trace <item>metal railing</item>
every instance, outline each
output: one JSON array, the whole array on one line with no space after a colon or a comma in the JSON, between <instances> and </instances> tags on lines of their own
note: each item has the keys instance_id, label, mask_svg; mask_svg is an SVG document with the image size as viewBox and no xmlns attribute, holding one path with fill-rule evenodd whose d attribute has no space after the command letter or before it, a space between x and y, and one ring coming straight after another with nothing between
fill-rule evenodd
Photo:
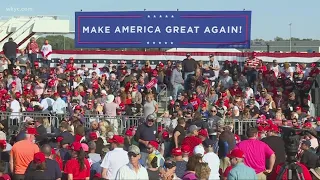
<instances>
[{"instance_id":1,"label":"metal railing","mask_svg":"<svg viewBox=\"0 0 320 180\"><path fill-rule=\"evenodd\" d=\"M161 98L164 97L168 97L167 85L164 84L160 86L163 86L159 93L158 94L156 100L157 98L157 103L159 103L160 102L161 104ZM168 105L168 101L167 100L163 101L166 103L164 103L165 105L164 109L166 110ZM164 94L164 95L161 94L165 93Z\"/></svg>"},{"instance_id":2,"label":"metal railing","mask_svg":"<svg viewBox=\"0 0 320 180\"><path fill-rule=\"evenodd\" d=\"M22 112L18 113L8 112L0 112L0 121L5 124L3 125L8 128L8 135L11 135L20 130L28 119L32 118L33 120L37 120L41 119L44 121L44 125L49 126L53 128L58 128L61 121L65 119L69 119L69 115L57 115L48 113L36 112ZM109 126L111 127L113 131L119 134L124 134L125 130L131 127L137 127L146 121L144 116L122 116L110 117L105 115L93 114L84 114L84 120L83 124L86 128L90 128L92 121L103 122L108 122ZM231 125L233 128L233 132L239 135L244 135L248 128L256 126L256 119L245 120L233 119L225 119L218 123L222 126ZM156 126L161 126L165 124L165 119L161 117L157 117ZM205 121L207 119L202 119Z\"/></svg>"}]
</instances>

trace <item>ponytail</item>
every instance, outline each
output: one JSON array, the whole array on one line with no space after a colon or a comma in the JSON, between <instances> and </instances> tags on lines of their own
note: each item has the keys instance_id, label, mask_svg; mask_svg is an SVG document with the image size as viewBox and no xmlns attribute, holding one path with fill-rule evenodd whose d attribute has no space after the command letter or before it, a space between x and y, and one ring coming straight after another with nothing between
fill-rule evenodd
<instances>
[{"instance_id":1,"label":"ponytail","mask_svg":"<svg viewBox=\"0 0 320 180\"><path fill-rule=\"evenodd\" d=\"M85 159L85 151L84 153L83 149L82 147L78 153L77 159L80 166L80 171L82 171L86 168L85 165L84 161Z\"/></svg>"}]
</instances>

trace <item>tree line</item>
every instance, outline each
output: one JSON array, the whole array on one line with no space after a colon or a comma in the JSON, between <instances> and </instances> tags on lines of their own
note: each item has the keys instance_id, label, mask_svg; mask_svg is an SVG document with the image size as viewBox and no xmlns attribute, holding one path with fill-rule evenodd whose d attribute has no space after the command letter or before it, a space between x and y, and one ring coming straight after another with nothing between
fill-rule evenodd
<instances>
[{"instance_id":1,"label":"tree line","mask_svg":"<svg viewBox=\"0 0 320 180\"><path fill-rule=\"evenodd\" d=\"M47 39L51 45L54 50L72 50L76 49L74 43L74 39L72 38L61 35L49 35L47 36L38 38L37 41L38 44L41 45L43 44L45 39ZM90 48L90 50L108 50L121 51L125 50L140 51L153 51L166 50L168 49L160 48L125 48L127 49L121 48ZM296 38L292 37L291 41L317 41L313 39L304 39ZM288 41L288 39L283 38L279 37L275 37L274 40L275 41ZM268 41L261 39L254 39L251 41L258 42L268 42ZM85 48L82 48L82 50L85 50Z\"/></svg>"}]
</instances>

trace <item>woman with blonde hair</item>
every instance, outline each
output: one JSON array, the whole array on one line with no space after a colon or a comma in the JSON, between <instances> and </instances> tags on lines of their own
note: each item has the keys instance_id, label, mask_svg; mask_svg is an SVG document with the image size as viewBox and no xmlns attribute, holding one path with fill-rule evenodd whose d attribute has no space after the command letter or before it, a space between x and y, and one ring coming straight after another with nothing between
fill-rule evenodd
<instances>
[{"instance_id":1,"label":"woman with blonde hair","mask_svg":"<svg viewBox=\"0 0 320 180\"><path fill-rule=\"evenodd\" d=\"M202 163L198 163L196 166L195 171L196 175L199 180L209 180L209 178L211 170L208 165L208 163L200 162Z\"/></svg>"},{"instance_id":2,"label":"woman with blonde hair","mask_svg":"<svg viewBox=\"0 0 320 180\"><path fill-rule=\"evenodd\" d=\"M82 79L81 79L80 75L76 75L76 76L73 80L73 89L75 89L82 83Z\"/></svg>"},{"instance_id":3,"label":"woman with blonde hair","mask_svg":"<svg viewBox=\"0 0 320 180\"><path fill-rule=\"evenodd\" d=\"M276 110L276 104L273 99L271 95L268 94L265 99L266 99L266 103L265 101L266 104L267 102L269 109L274 110Z\"/></svg>"},{"instance_id":4,"label":"woman with blonde hair","mask_svg":"<svg viewBox=\"0 0 320 180\"><path fill-rule=\"evenodd\" d=\"M289 77L290 77L291 81L293 78L293 74L294 70L291 66L290 68L290 63L289 62L285 62L283 67L282 72L286 78Z\"/></svg>"},{"instance_id":5,"label":"woman with blonde hair","mask_svg":"<svg viewBox=\"0 0 320 180\"><path fill-rule=\"evenodd\" d=\"M143 111L144 113L144 117L146 117L151 114L157 114L158 110L158 105L156 101L154 99L152 94L147 94L146 96L146 100L143 107L144 111Z\"/></svg>"},{"instance_id":6,"label":"woman with blonde hair","mask_svg":"<svg viewBox=\"0 0 320 180\"><path fill-rule=\"evenodd\" d=\"M48 118L44 118L43 121L43 125L46 129L47 133L51 133L51 123L50 123Z\"/></svg>"}]
</instances>

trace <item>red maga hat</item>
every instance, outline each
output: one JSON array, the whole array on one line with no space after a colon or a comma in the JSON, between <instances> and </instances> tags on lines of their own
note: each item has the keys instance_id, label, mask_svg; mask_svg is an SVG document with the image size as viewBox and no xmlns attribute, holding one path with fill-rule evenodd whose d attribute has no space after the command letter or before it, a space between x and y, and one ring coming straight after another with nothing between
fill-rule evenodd
<instances>
[{"instance_id":1,"label":"red maga hat","mask_svg":"<svg viewBox=\"0 0 320 180\"><path fill-rule=\"evenodd\" d=\"M36 135L38 135L36 128L27 128L27 134Z\"/></svg>"},{"instance_id":2,"label":"red maga hat","mask_svg":"<svg viewBox=\"0 0 320 180\"><path fill-rule=\"evenodd\" d=\"M57 142L61 142L63 139L63 137L61 136L57 137L56 140Z\"/></svg>"},{"instance_id":3,"label":"red maga hat","mask_svg":"<svg viewBox=\"0 0 320 180\"><path fill-rule=\"evenodd\" d=\"M34 161L36 164L40 164L44 162L45 162L46 158L45 159L45 154L42 152L37 152L39 153L35 153L34 156Z\"/></svg>"},{"instance_id":4,"label":"red maga hat","mask_svg":"<svg viewBox=\"0 0 320 180\"><path fill-rule=\"evenodd\" d=\"M97 140L98 138L98 136L96 132L91 132L89 135L90 139L93 140Z\"/></svg>"},{"instance_id":5,"label":"red maga hat","mask_svg":"<svg viewBox=\"0 0 320 180\"><path fill-rule=\"evenodd\" d=\"M118 135L114 135L113 138L108 140L108 143L111 143L124 144L124 137Z\"/></svg>"},{"instance_id":6,"label":"red maga hat","mask_svg":"<svg viewBox=\"0 0 320 180\"><path fill-rule=\"evenodd\" d=\"M133 131L131 129L127 129L125 133L126 136L132 137L133 135Z\"/></svg>"},{"instance_id":7,"label":"red maga hat","mask_svg":"<svg viewBox=\"0 0 320 180\"><path fill-rule=\"evenodd\" d=\"M162 134L162 138L164 139L168 139L169 137L169 133L166 131L165 130Z\"/></svg>"},{"instance_id":8,"label":"red maga hat","mask_svg":"<svg viewBox=\"0 0 320 180\"><path fill-rule=\"evenodd\" d=\"M182 150L179 148L174 148L173 150L172 148L171 154L174 156L181 156L182 154Z\"/></svg>"},{"instance_id":9,"label":"red maga hat","mask_svg":"<svg viewBox=\"0 0 320 180\"><path fill-rule=\"evenodd\" d=\"M188 145L182 145L181 148L182 152L185 153L190 153L191 151L191 147Z\"/></svg>"},{"instance_id":10,"label":"red maga hat","mask_svg":"<svg viewBox=\"0 0 320 180\"><path fill-rule=\"evenodd\" d=\"M198 133L198 135L206 137L208 137L208 135L209 135L207 130L205 129L200 129Z\"/></svg>"},{"instance_id":11,"label":"red maga hat","mask_svg":"<svg viewBox=\"0 0 320 180\"><path fill-rule=\"evenodd\" d=\"M159 143L155 141L151 141L148 143L156 149L160 148L159 147Z\"/></svg>"},{"instance_id":12,"label":"red maga hat","mask_svg":"<svg viewBox=\"0 0 320 180\"><path fill-rule=\"evenodd\" d=\"M235 150L232 150L230 154L226 155L230 158L234 158L232 157L240 158L244 158L244 152L242 150L238 149L233 149Z\"/></svg>"},{"instance_id":13,"label":"red maga hat","mask_svg":"<svg viewBox=\"0 0 320 180\"><path fill-rule=\"evenodd\" d=\"M70 145L70 149L76 151L80 151L82 148L82 146L80 142L73 142L71 146Z\"/></svg>"}]
</instances>

